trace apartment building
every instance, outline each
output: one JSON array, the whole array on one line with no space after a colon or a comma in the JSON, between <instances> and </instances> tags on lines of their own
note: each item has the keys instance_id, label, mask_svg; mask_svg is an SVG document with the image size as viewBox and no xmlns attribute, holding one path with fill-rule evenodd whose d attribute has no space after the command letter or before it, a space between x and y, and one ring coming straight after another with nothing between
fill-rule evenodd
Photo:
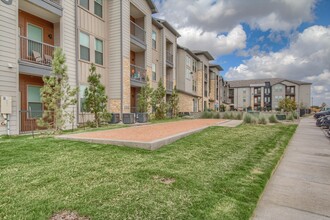
<instances>
[{"instance_id":1,"label":"apartment building","mask_svg":"<svg viewBox=\"0 0 330 220\"><path fill-rule=\"evenodd\" d=\"M296 101L298 105L304 107L309 108L311 103L311 83L304 82L300 81L277 78L273 78L269 79L244 80L232 81L228 81L229 87L230 85L228 98L233 109L242 110L250 108L257 111L264 110L273 110L278 109L279 101L287 97Z\"/></svg>"},{"instance_id":2,"label":"apartment building","mask_svg":"<svg viewBox=\"0 0 330 220\"><path fill-rule=\"evenodd\" d=\"M139 88L146 83L147 75L151 80L152 74L152 15L158 11L152 0L124 0L120 1L88 0L67 1L59 0L21 0L19 1L0 1L0 95L5 101L1 102L3 108L7 102L10 109L4 114L0 114L0 134L10 133L15 134L36 128L36 118L42 114L43 106L40 95L40 89L43 85L42 77L51 75L51 65L53 52L56 47L61 47L66 55L70 85L74 87L80 87L79 104L70 108L76 117L74 127L81 120L82 106L84 99L84 91L87 85L87 79L91 62L95 63L98 71L102 76L102 81L106 88L109 99L108 111L121 113L132 112L136 107L136 99ZM169 35L168 40L173 43L171 52L175 54L176 42ZM39 112L31 117L28 111ZM161 21L159 23L166 27L167 22ZM3 117L11 117L6 122Z\"/></svg>"},{"instance_id":3,"label":"apartment building","mask_svg":"<svg viewBox=\"0 0 330 220\"><path fill-rule=\"evenodd\" d=\"M196 51L192 51L200 60L200 64L199 66L202 73L202 84L201 82L202 90L202 98L199 103L199 109L201 109L204 111L208 109L211 109L210 96L210 74L212 73L210 70L210 61L213 61L214 59L212 55L207 51L203 51L195 50Z\"/></svg>"},{"instance_id":4,"label":"apartment building","mask_svg":"<svg viewBox=\"0 0 330 220\"><path fill-rule=\"evenodd\" d=\"M209 69L210 67L210 72L209 77L210 75L209 88L209 101L210 109L218 111L219 110L220 102L223 102L220 99L221 93L220 95L221 87L221 82L220 80L222 79L219 72L223 70L221 66L219 65L214 64L210 64Z\"/></svg>"},{"instance_id":5,"label":"apartment building","mask_svg":"<svg viewBox=\"0 0 330 220\"><path fill-rule=\"evenodd\" d=\"M153 88L157 88L157 85L160 80L162 81L166 90L166 101L169 102L171 95L176 84L177 48L177 39L181 36L167 21L160 19L153 18L152 21L152 71L151 84Z\"/></svg>"},{"instance_id":6,"label":"apartment building","mask_svg":"<svg viewBox=\"0 0 330 220\"><path fill-rule=\"evenodd\" d=\"M28 1L26 0L18 1L0 1L0 24L1 28L0 37L0 95L2 98L2 113L0 117L0 134L6 133L15 134L35 126L35 118L27 113L28 109L34 111L40 115L43 108L40 95L40 89L43 84L42 77L51 74L51 69L52 55L55 47L62 47L67 57L67 61L70 83L73 87L77 84L76 29L76 23L75 14L77 9L75 1L43 0ZM9 117L9 120L5 121L4 117Z\"/></svg>"},{"instance_id":7,"label":"apartment building","mask_svg":"<svg viewBox=\"0 0 330 220\"><path fill-rule=\"evenodd\" d=\"M203 95L203 90L202 85L203 79L200 59L190 50L187 48L182 47L178 45L177 50L177 88L179 96L179 112L198 112L203 110L203 109L200 103Z\"/></svg>"}]
</instances>

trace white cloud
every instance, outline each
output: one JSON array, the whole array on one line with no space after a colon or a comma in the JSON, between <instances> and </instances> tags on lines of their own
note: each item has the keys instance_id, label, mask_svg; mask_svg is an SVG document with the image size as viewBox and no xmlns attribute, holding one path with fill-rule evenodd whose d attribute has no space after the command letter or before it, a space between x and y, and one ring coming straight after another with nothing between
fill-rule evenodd
<instances>
[{"instance_id":1,"label":"white cloud","mask_svg":"<svg viewBox=\"0 0 330 220\"><path fill-rule=\"evenodd\" d=\"M214 56L222 55L231 53L239 49L244 49L246 46L246 34L243 29L242 25L238 25L230 31L227 35L218 35L217 32L208 32L201 29L197 29L194 27L189 27L183 28L178 30L182 36L179 40L179 44L189 48L200 50L206 50L210 52Z\"/></svg>"},{"instance_id":2,"label":"white cloud","mask_svg":"<svg viewBox=\"0 0 330 220\"><path fill-rule=\"evenodd\" d=\"M286 78L312 82L313 84L313 95L316 99L318 104L325 100L329 100L330 86L330 64L329 60L330 54L330 27L316 26L312 26L299 33L295 39L291 42L289 47L277 52L273 52L266 54L261 54L254 56L250 59L246 60L240 65L229 69L225 76L228 80L257 78L276 77Z\"/></svg>"},{"instance_id":3,"label":"white cloud","mask_svg":"<svg viewBox=\"0 0 330 220\"><path fill-rule=\"evenodd\" d=\"M313 12L317 0L251 0L247 1L237 0L232 0L228 1L222 0L215 1L213 0L179 0L155 0L160 10L159 16L165 18L179 28L195 25L198 28L203 28L204 31L208 31L227 32L234 28L237 24L244 23L248 24L253 28L258 28L264 31L270 29L277 31L286 31L297 28L302 22L312 21L314 17Z\"/></svg>"}]
</instances>

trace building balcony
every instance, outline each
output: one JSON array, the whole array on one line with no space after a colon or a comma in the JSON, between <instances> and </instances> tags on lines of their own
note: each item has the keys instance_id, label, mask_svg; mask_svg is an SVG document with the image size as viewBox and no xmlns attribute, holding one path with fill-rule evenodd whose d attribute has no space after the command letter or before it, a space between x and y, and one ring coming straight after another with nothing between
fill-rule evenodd
<instances>
[{"instance_id":1,"label":"building balcony","mask_svg":"<svg viewBox=\"0 0 330 220\"><path fill-rule=\"evenodd\" d=\"M170 51L166 51L166 65L170 67L173 67L173 55Z\"/></svg>"},{"instance_id":2,"label":"building balcony","mask_svg":"<svg viewBox=\"0 0 330 220\"><path fill-rule=\"evenodd\" d=\"M132 21L130 21L130 27L131 45L131 50L135 52L139 52L147 50L146 49L146 31L141 27L137 24Z\"/></svg>"},{"instance_id":3,"label":"building balcony","mask_svg":"<svg viewBox=\"0 0 330 220\"><path fill-rule=\"evenodd\" d=\"M63 15L63 8L61 4L60 0L21 0L23 1L19 1L21 9L44 19L49 20L46 18L48 18L54 22L55 22L55 20L59 21L59 19L57 19Z\"/></svg>"},{"instance_id":4,"label":"building balcony","mask_svg":"<svg viewBox=\"0 0 330 220\"><path fill-rule=\"evenodd\" d=\"M26 37L20 35L20 45L19 70L20 72L29 73L35 75L50 75L51 71L51 66L53 58L53 54L56 47L42 42L31 40Z\"/></svg>"},{"instance_id":5,"label":"building balcony","mask_svg":"<svg viewBox=\"0 0 330 220\"><path fill-rule=\"evenodd\" d=\"M136 87L142 87L147 81L146 73L146 69L142 67L132 64L130 65L131 73L131 84Z\"/></svg>"}]
</instances>

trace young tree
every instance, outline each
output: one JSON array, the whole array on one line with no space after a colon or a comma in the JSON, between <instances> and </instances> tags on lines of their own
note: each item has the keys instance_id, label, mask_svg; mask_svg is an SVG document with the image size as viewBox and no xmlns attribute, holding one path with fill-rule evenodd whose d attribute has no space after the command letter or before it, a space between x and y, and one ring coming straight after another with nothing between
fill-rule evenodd
<instances>
[{"instance_id":1,"label":"young tree","mask_svg":"<svg viewBox=\"0 0 330 220\"><path fill-rule=\"evenodd\" d=\"M107 101L108 97L105 93L105 86L103 85L102 84L100 80L101 76L100 74L96 73L96 68L95 64L92 64L89 70L90 74L87 80L89 84L85 91L85 99L84 106L87 111L92 113L93 115L94 113L94 122L96 127L99 127L101 120L101 119L106 120L110 120L110 115L107 111Z\"/></svg>"},{"instance_id":2,"label":"young tree","mask_svg":"<svg viewBox=\"0 0 330 220\"><path fill-rule=\"evenodd\" d=\"M147 79L147 84L141 88L139 93L138 96L138 112L141 113L147 113L150 107L151 103L151 97L153 90L150 86L150 84L148 78Z\"/></svg>"},{"instance_id":3,"label":"young tree","mask_svg":"<svg viewBox=\"0 0 330 220\"><path fill-rule=\"evenodd\" d=\"M285 99L280 100L279 104L279 108L284 110L286 112L292 112L296 110L297 108L297 103L293 100L289 98L285 98Z\"/></svg>"},{"instance_id":4,"label":"young tree","mask_svg":"<svg viewBox=\"0 0 330 220\"><path fill-rule=\"evenodd\" d=\"M178 115L179 109L179 96L177 91L176 86L175 86L172 92L171 99L170 97L169 109L170 107L172 117L176 117Z\"/></svg>"},{"instance_id":5,"label":"young tree","mask_svg":"<svg viewBox=\"0 0 330 220\"><path fill-rule=\"evenodd\" d=\"M152 92L152 106L155 110L155 118L158 119L163 119L166 117L166 113L167 109L165 99L166 94L166 90L164 87L163 82L161 79L158 83L158 88Z\"/></svg>"},{"instance_id":6,"label":"young tree","mask_svg":"<svg viewBox=\"0 0 330 220\"><path fill-rule=\"evenodd\" d=\"M46 127L49 129L53 129L55 134L56 133L60 132L64 125L67 120L72 123L74 119L74 114L70 111L66 111L69 106L77 104L77 100L76 96L79 88L71 88L68 82L69 78L67 72L66 58L61 48L56 48L54 52L54 57L52 63L52 72L51 76L47 77L43 77L44 85L41 89L41 98L44 105L45 110L43 114L41 119L38 120L38 125L42 127Z\"/></svg>"}]
</instances>

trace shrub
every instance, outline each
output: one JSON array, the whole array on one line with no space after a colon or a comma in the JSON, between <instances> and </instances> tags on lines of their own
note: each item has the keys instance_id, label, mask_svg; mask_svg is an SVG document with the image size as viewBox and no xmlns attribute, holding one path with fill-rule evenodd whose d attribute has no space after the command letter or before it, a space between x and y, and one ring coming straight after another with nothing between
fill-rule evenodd
<instances>
[{"instance_id":1,"label":"shrub","mask_svg":"<svg viewBox=\"0 0 330 220\"><path fill-rule=\"evenodd\" d=\"M271 115L269 118L269 122L272 123L278 123L278 122L275 115Z\"/></svg>"},{"instance_id":2,"label":"shrub","mask_svg":"<svg viewBox=\"0 0 330 220\"><path fill-rule=\"evenodd\" d=\"M222 118L221 117L219 112L216 112L213 116L213 118L218 119Z\"/></svg>"},{"instance_id":3,"label":"shrub","mask_svg":"<svg viewBox=\"0 0 330 220\"><path fill-rule=\"evenodd\" d=\"M252 115L250 114L246 114L243 120L244 120L244 123L251 124L252 122Z\"/></svg>"},{"instance_id":4,"label":"shrub","mask_svg":"<svg viewBox=\"0 0 330 220\"><path fill-rule=\"evenodd\" d=\"M230 115L227 111L226 113L225 111L224 116L223 118L226 119L230 119Z\"/></svg>"},{"instance_id":5,"label":"shrub","mask_svg":"<svg viewBox=\"0 0 330 220\"><path fill-rule=\"evenodd\" d=\"M229 119L234 119L234 113L232 112L230 112L229 117Z\"/></svg>"},{"instance_id":6,"label":"shrub","mask_svg":"<svg viewBox=\"0 0 330 220\"><path fill-rule=\"evenodd\" d=\"M251 124L258 124L258 118L253 116L252 115Z\"/></svg>"},{"instance_id":7,"label":"shrub","mask_svg":"<svg viewBox=\"0 0 330 220\"><path fill-rule=\"evenodd\" d=\"M204 113L203 111L202 118L207 119L213 118L211 117L213 116L212 112L205 111Z\"/></svg>"},{"instance_id":8,"label":"shrub","mask_svg":"<svg viewBox=\"0 0 330 220\"><path fill-rule=\"evenodd\" d=\"M237 113L236 117L234 117L238 120L242 120L242 116L243 118L242 113Z\"/></svg>"},{"instance_id":9,"label":"shrub","mask_svg":"<svg viewBox=\"0 0 330 220\"><path fill-rule=\"evenodd\" d=\"M264 124L264 125L268 124L268 120L265 116L261 116L260 118L259 116L259 120L258 123L260 124Z\"/></svg>"},{"instance_id":10,"label":"shrub","mask_svg":"<svg viewBox=\"0 0 330 220\"><path fill-rule=\"evenodd\" d=\"M287 115L286 120L292 120L293 121L294 120L294 116L292 114L288 114L290 115Z\"/></svg>"}]
</instances>

